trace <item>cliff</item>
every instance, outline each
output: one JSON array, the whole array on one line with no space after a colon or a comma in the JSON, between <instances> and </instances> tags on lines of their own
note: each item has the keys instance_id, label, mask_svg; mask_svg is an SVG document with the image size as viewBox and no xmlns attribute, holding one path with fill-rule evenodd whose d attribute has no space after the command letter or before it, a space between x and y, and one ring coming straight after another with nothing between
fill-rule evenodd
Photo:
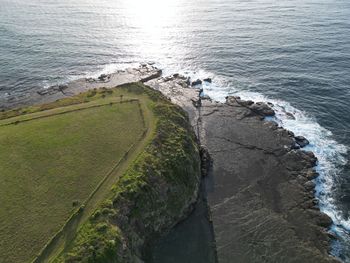
<instances>
[{"instance_id":1,"label":"cliff","mask_svg":"<svg viewBox=\"0 0 350 263\"><path fill-rule=\"evenodd\" d=\"M200 180L200 158L196 139L186 113L179 107L169 102L159 93L143 86L142 84L133 84L118 88L141 94L145 93L150 99L148 106L152 111L156 120L156 127L153 138L128 169L126 173L116 182L111 191L110 197L103 202L84 225L80 229L72 244L68 246L65 253L58 258L55 262L142 262L145 253L146 245L150 243L163 232L171 228L188 214L197 197Z\"/></svg>"}]
</instances>

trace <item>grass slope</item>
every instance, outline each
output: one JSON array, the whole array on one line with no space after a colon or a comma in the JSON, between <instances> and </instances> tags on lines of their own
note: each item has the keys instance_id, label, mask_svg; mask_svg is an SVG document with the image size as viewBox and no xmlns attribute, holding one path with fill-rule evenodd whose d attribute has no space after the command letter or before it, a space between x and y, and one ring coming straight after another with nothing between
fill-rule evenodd
<instances>
[{"instance_id":1,"label":"grass slope","mask_svg":"<svg viewBox=\"0 0 350 263\"><path fill-rule=\"evenodd\" d=\"M142 117L137 103L119 103L58 114L68 110L66 107L57 108L57 106L65 106L74 104L70 110L75 110L83 107L77 103L85 102L84 107L90 100L96 105L106 101L101 94L99 101L94 102L91 93L43 106L2 113L0 125L0 222L0 248L1 262L27 262L35 256L52 236L63 224L76 208L73 203L77 206L85 200L109 171L118 161L132 144L140 138L144 130ZM35 119L18 123L18 120L34 118ZM14 124L3 125L12 121L15 120ZM37 112L32 114L21 115L28 112ZM20 115L10 120L5 117L12 117ZM51 112L44 111L51 108Z\"/></svg>"}]
</instances>

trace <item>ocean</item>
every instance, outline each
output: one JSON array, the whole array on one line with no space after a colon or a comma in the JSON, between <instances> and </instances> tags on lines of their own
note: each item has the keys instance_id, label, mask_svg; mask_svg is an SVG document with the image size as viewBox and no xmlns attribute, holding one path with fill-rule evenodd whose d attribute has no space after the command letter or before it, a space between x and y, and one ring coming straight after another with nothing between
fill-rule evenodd
<instances>
[{"instance_id":1,"label":"ocean","mask_svg":"<svg viewBox=\"0 0 350 263\"><path fill-rule=\"evenodd\" d=\"M317 193L321 210L331 216L334 222L331 230L339 237L339 241L333 241L331 253L341 258L345 262L350 262L350 169L349 158L350 136L350 0L246 0L147 0L118 0L112 1L78 0L74 1L64 0L0 0L0 98L29 96L42 88L89 76L95 77L103 73L109 73L144 62L154 62L168 74L179 72L196 78L211 77L214 83L204 85L205 93L217 100L223 100L228 95L236 95L257 101L271 101L278 115L273 119L282 126L308 138L311 144L305 149L314 151L319 160L317 169L321 176L317 179ZM295 118L290 118L290 112Z\"/></svg>"}]
</instances>

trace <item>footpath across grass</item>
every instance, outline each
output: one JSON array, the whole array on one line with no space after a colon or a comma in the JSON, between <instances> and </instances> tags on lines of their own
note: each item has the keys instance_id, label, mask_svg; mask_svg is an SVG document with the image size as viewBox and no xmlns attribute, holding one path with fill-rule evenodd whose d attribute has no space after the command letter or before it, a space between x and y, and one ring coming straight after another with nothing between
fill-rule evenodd
<instances>
[{"instance_id":1,"label":"footpath across grass","mask_svg":"<svg viewBox=\"0 0 350 263\"><path fill-rule=\"evenodd\" d=\"M67 219L77 210L134 143L141 139L145 131L145 125L139 101L126 102L128 93L124 92L124 103L119 102L121 98L119 94L113 94L108 90L90 92L54 103L6 112L0 113L0 192L0 262L8 263L13 262L30 262L64 224Z\"/></svg>"}]
</instances>

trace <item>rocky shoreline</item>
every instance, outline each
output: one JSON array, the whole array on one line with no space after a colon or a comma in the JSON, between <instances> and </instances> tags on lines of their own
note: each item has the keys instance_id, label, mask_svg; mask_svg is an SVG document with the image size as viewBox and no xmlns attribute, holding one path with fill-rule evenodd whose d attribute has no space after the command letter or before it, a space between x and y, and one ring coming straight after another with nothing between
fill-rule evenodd
<instances>
[{"instance_id":1,"label":"rocky shoreline","mask_svg":"<svg viewBox=\"0 0 350 263\"><path fill-rule=\"evenodd\" d=\"M227 97L225 103L215 102L207 97L201 97L201 90L189 88L187 79L178 75L171 77L154 79L145 84L161 92L188 112L190 119L202 146L209 152L213 164L204 180L206 196L209 207L214 232L218 262L232 262L233 257L238 262L340 262L329 255L331 236L326 230L332 223L330 218L319 211L318 201L315 197L315 185L313 181L318 175L314 170L317 160L313 153L299 150L309 143L306 138L297 136L265 118L276 114L268 104L242 100L238 97Z\"/></svg>"},{"instance_id":2,"label":"rocky shoreline","mask_svg":"<svg viewBox=\"0 0 350 263\"><path fill-rule=\"evenodd\" d=\"M50 102L96 88L104 87L109 88L128 83L141 81L150 87L161 92L174 103L182 107L188 114L192 125L202 147L210 155L204 154L206 162L204 173L202 195L209 208L210 222L215 240L217 262L232 262L233 257L238 262L340 262L329 255L331 235L326 231L332 222L330 218L319 211L318 202L314 195L315 185L313 181L318 175L314 170L317 160L313 153L299 150L309 143L306 138L296 136L291 132L279 127L273 122L264 120L268 116L274 116L274 111L268 104L242 100L238 97L227 97L225 103L215 102L206 96L202 96L201 81L193 81L178 74L162 78L162 71L151 65L143 64L139 68L120 71L113 74L101 76L97 79L82 79L63 85L55 86L23 99L15 98L0 102L0 109L9 109L22 106Z\"/></svg>"},{"instance_id":3,"label":"rocky shoreline","mask_svg":"<svg viewBox=\"0 0 350 263\"><path fill-rule=\"evenodd\" d=\"M146 82L152 79L160 77L163 71L150 64L142 64L137 68L129 68L124 70L120 70L111 74L103 74L96 78L83 78L64 84L51 86L51 87L39 89L36 93L27 94L27 95L19 97L12 96L4 98L0 98L0 110L4 110L27 106L38 104L50 103L51 102L78 94L92 89L105 87L106 88L110 88L134 82Z\"/></svg>"}]
</instances>

